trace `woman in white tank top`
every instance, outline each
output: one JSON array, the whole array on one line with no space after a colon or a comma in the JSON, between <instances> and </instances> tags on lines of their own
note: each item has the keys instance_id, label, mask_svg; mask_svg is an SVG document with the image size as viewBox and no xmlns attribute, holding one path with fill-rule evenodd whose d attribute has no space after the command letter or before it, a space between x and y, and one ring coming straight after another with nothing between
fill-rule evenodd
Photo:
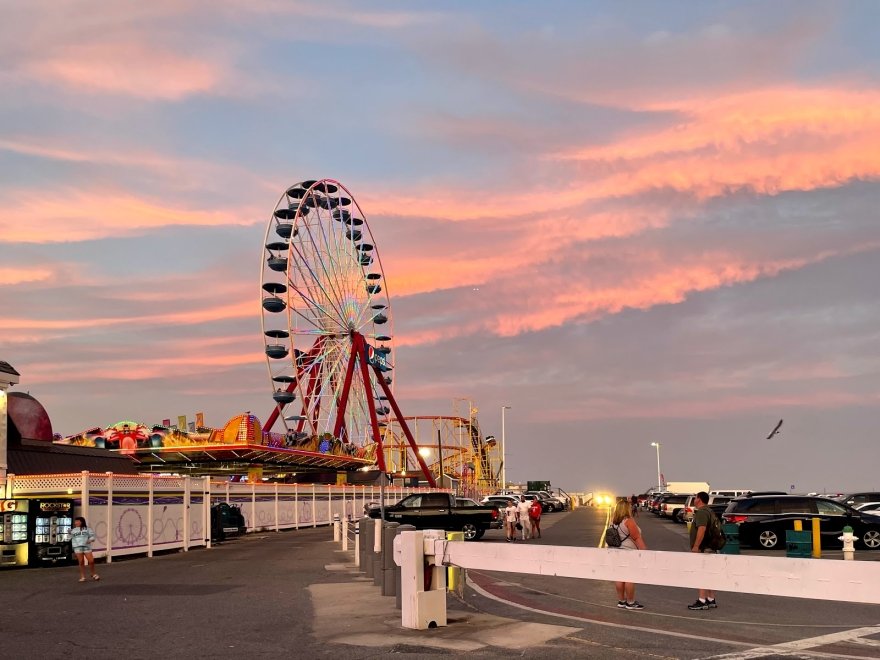
<instances>
[{"instance_id":1,"label":"woman in white tank top","mask_svg":"<svg viewBox=\"0 0 880 660\"><path fill-rule=\"evenodd\" d=\"M639 527L632 516L631 505L629 501L625 499L618 501L611 523L617 528L622 544L616 549L631 550L643 550L647 549ZM635 584L628 582L615 582L615 586L618 596L618 608L632 610L644 609L644 606L635 600Z\"/></svg>"}]
</instances>

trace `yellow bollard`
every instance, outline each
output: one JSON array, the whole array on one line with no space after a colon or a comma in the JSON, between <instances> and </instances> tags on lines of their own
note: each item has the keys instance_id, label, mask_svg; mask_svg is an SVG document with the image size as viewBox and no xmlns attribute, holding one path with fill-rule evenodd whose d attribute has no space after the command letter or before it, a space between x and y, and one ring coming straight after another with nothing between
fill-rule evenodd
<instances>
[{"instance_id":1,"label":"yellow bollard","mask_svg":"<svg viewBox=\"0 0 880 660\"><path fill-rule=\"evenodd\" d=\"M813 518L812 521L813 545L812 558L821 558L821 543L820 522L820 518Z\"/></svg>"},{"instance_id":2,"label":"yellow bollard","mask_svg":"<svg viewBox=\"0 0 880 660\"><path fill-rule=\"evenodd\" d=\"M447 569L447 591L451 593L458 593L460 588L462 569L458 567L450 566ZM464 541L464 532L448 532L446 536L448 541Z\"/></svg>"},{"instance_id":3,"label":"yellow bollard","mask_svg":"<svg viewBox=\"0 0 880 660\"><path fill-rule=\"evenodd\" d=\"M795 520L794 523L794 531L803 531L803 527L802 522L801 520Z\"/></svg>"}]
</instances>

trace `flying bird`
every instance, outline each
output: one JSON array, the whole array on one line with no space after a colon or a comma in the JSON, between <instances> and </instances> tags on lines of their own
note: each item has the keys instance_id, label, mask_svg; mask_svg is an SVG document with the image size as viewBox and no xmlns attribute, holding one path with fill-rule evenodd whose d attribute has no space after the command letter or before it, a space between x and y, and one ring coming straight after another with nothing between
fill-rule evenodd
<instances>
[{"instance_id":1,"label":"flying bird","mask_svg":"<svg viewBox=\"0 0 880 660\"><path fill-rule=\"evenodd\" d=\"M783 423L783 419L780 419L778 423L773 430L767 437L766 439L769 440L779 433Z\"/></svg>"}]
</instances>

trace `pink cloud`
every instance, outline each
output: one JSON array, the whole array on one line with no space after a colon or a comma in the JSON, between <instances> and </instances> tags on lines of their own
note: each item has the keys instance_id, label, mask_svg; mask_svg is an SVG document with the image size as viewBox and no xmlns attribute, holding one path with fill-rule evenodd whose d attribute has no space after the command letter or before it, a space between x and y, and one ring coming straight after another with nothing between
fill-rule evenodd
<instances>
[{"instance_id":1,"label":"pink cloud","mask_svg":"<svg viewBox=\"0 0 880 660\"><path fill-rule=\"evenodd\" d=\"M60 85L78 92L115 94L151 100L175 101L194 94L207 93L218 88L225 76L223 67L206 59L182 55L145 42L132 41L108 41L74 45L59 49L42 58L34 59L25 66L26 73L47 85Z\"/></svg>"}]
</instances>

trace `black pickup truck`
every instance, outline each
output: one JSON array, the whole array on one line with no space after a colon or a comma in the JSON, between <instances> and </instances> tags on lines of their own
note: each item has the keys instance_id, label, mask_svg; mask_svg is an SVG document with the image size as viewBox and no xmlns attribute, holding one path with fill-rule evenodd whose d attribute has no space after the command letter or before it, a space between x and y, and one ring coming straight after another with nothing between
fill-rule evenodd
<instances>
[{"instance_id":1,"label":"black pickup truck","mask_svg":"<svg viewBox=\"0 0 880 660\"><path fill-rule=\"evenodd\" d=\"M471 541L480 539L487 529L500 527L501 515L497 508L491 505L480 505L471 500L456 498L452 494L441 492L427 492L408 496L396 503L385 507L385 520L413 526L420 530L431 529L463 532L466 540ZM365 514L376 519L380 517L380 507L378 503L370 503L365 506Z\"/></svg>"}]
</instances>

